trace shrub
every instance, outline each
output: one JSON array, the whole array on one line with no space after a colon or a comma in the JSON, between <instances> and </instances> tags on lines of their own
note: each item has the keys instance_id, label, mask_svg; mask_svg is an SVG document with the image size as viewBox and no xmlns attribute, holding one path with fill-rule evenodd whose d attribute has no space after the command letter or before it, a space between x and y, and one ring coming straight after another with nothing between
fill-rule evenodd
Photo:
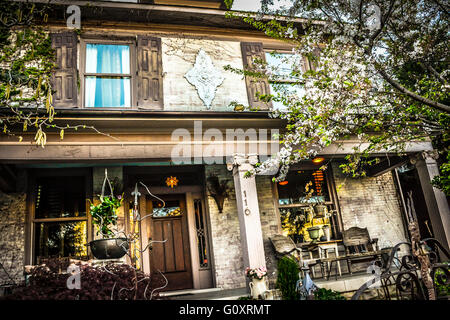
<instances>
[{"instance_id":1,"label":"shrub","mask_svg":"<svg viewBox=\"0 0 450 320\"><path fill-rule=\"evenodd\" d=\"M320 288L314 292L315 301L316 300L347 300L339 292L329 289L324 288Z\"/></svg>"},{"instance_id":2,"label":"shrub","mask_svg":"<svg viewBox=\"0 0 450 320\"><path fill-rule=\"evenodd\" d=\"M12 294L2 298L6 300L119 300L130 300L135 299L140 300L153 299L158 298L158 290L152 293L154 289L164 286L165 282L161 275L155 273L150 277L146 276L142 271L136 271L130 266L125 264L117 265L107 265L104 267L95 267L87 265L79 265L81 273L81 289L67 289L67 280L70 275L60 273L60 270L67 270L58 262L49 262L45 265L37 266L32 272L30 276L28 285L17 287ZM135 283L135 277L137 280L137 293Z\"/></svg>"},{"instance_id":3,"label":"shrub","mask_svg":"<svg viewBox=\"0 0 450 320\"><path fill-rule=\"evenodd\" d=\"M281 258L278 262L278 271L277 282L276 286L280 289L282 296L283 300L299 300L299 294L296 290L296 285L299 278L298 274L299 270L297 262L293 258L285 256Z\"/></svg>"}]
</instances>

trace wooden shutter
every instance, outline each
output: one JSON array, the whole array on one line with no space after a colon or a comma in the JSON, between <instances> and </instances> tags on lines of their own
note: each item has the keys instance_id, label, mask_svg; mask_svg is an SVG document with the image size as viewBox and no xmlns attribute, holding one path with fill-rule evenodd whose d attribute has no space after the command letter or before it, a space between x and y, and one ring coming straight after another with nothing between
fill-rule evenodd
<instances>
[{"instance_id":1,"label":"wooden shutter","mask_svg":"<svg viewBox=\"0 0 450 320\"><path fill-rule=\"evenodd\" d=\"M65 32L61 33L51 33L52 47L55 51L56 61L56 66L52 75L52 89L55 91L53 95L53 105L56 107L77 107L77 98L78 94L77 85L77 36L75 32Z\"/></svg>"},{"instance_id":2,"label":"wooden shutter","mask_svg":"<svg viewBox=\"0 0 450 320\"><path fill-rule=\"evenodd\" d=\"M139 109L163 109L163 94L162 71L161 39L159 38L144 36L138 36L137 57L137 104Z\"/></svg>"},{"instance_id":3,"label":"wooden shutter","mask_svg":"<svg viewBox=\"0 0 450 320\"><path fill-rule=\"evenodd\" d=\"M305 57L308 63L306 65L309 69L307 70L311 70L315 71L316 69L316 65L315 67L314 61L312 61L309 59L308 59ZM320 49L316 47L313 51L313 54L316 58L319 57L320 53Z\"/></svg>"},{"instance_id":4,"label":"wooden shutter","mask_svg":"<svg viewBox=\"0 0 450 320\"><path fill-rule=\"evenodd\" d=\"M247 93L250 107L254 108L258 108L262 110L266 110L271 108L271 102L267 103L262 101L257 98L257 94L270 94L270 88L269 83L267 78L257 78L246 76L245 79L246 79ZM252 70L253 66L253 62L255 58L258 58L265 62L265 52L264 54L262 43L241 43L242 57L243 57L244 67L247 70Z\"/></svg>"}]
</instances>

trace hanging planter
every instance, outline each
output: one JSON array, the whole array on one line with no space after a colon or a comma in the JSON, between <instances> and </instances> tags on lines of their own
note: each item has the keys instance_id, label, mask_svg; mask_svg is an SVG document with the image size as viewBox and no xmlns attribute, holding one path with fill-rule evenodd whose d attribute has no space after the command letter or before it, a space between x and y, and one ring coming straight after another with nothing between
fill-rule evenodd
<instances>
[{"instance_id":1,"label":"hanging planter","mask_svg":"<svg viewBox=\"0 0 450 320\"><path fill-rule=\"evenodd\" d=\"M104 259L117 259L121 258L125 255L129 248L128 238L108 238L106 239L101 239L92 241L89 243L91 251L95 258L103 260Z\"/></svg>"},{"instance_id":2,"label":"hanging planter","mask_svg":"<svg viewBox=\"0 0 450 320\"><path fill-rule=\"evenodd\" d=\"M118 216L117 215L117 211L121 206L123 201L122 196L115 197L113 193L113 189L107 176L107 172L105 168L105 177L100 198L100 203L96 205L91 204L90 209L90 213L92 216L92 223L97 226L97 235L102 236L102 239L91 241L89 244L91 251L95 258L100 259L118 259L122 257L127 253L129 246L128 239L123 237L115 238L115 232L111 229L117 225ZM111 191L111 196L104 196L106 182L107 182Z\"/></svg>"}]
</instances>

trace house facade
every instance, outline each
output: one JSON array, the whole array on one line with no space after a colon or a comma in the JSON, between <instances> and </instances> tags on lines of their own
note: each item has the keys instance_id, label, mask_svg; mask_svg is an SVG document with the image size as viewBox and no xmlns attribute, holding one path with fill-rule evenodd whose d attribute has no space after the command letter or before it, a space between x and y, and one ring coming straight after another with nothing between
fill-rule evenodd
<instances>
[{"instance_id":1,"label":"house facade","mask_svg":"<svg viewBox=\"0 0 450 320\"><path fill-rule=\"evenodd\" d=\"M66 132L63 140L58 132L48 132L45 149L32 144L33 134L25 135L22 142L0 135L0 261L4 267L0 272L0 281L22 280L24 267L51 257L92 257L86 244L97 237L89 212L90 201L96 202L101 194L106 175L124 199L120 212L118 229L126 233L136 231L140 238L135 242L138 267L148 273L162 271L170 281L167 290L217 288L232 289L246 286L245 268L266 266L270 277L275 278L277 260L270 238L277 234L289 235L298 243L311 241L309 227L320 226L319 239L326 236L324 229L330 229L329 240L341 244L343 231L354 226L368 229L371 239L376 238L381 249L409 240L405 217L405 196L412 190L423 237L434 237L448 247L450 240L449 206L445 195L429 183L439 170L430 142L411 142L405 157L383 154L380 163L369 170L368 177L357 179L346 177L338 166L358 141L346 140L325 149L317 158L299 163L291 168L284 183L271 182L275 172L247 177L246 173L257 163L275 154L280 145L273 135L283 131L285 122L270 117L270 111L277 106L259 101L255 93L270 93L270 81L247 77L227 70L226 66L239 69L251 67L254 58L270 59L270 52L290 54L292 47L268 37L239 20L226 18L223 1L54 1L47 23L58 63L52 79L55 92L53 98L58 124L85 125L97 129ZM309 183L315 198L326 206L326 217L308 217L309 202L305 202L305 188ZM68 5L79 6L81 14L81 30L67 28ZM145 218L136 227L132 219L134 205ZM240 111L240 105L252 107L258 111ZM304 59L305 70L310 66Z\"/></svg>"}]
</instances>

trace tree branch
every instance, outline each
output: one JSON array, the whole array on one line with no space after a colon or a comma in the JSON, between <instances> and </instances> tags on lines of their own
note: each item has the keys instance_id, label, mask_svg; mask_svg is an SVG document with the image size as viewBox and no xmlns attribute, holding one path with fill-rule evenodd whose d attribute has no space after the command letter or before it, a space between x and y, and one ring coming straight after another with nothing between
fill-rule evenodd
<instances>
[{"instance_id":1,"label":"tree branch","mask_svg":"<svg viewBox=\"0 0 450 320\"><path fill-rule=\"evenodd\" d=\"M450 113L450 106L428 99L424 97L409 90L396 81L386 73L386 71L381 67L379 63L374 63L375 67L380 75L392 86L399 91L409 97L428 106L438 110L446 113Z\"/></svg>"}]
</instances>

